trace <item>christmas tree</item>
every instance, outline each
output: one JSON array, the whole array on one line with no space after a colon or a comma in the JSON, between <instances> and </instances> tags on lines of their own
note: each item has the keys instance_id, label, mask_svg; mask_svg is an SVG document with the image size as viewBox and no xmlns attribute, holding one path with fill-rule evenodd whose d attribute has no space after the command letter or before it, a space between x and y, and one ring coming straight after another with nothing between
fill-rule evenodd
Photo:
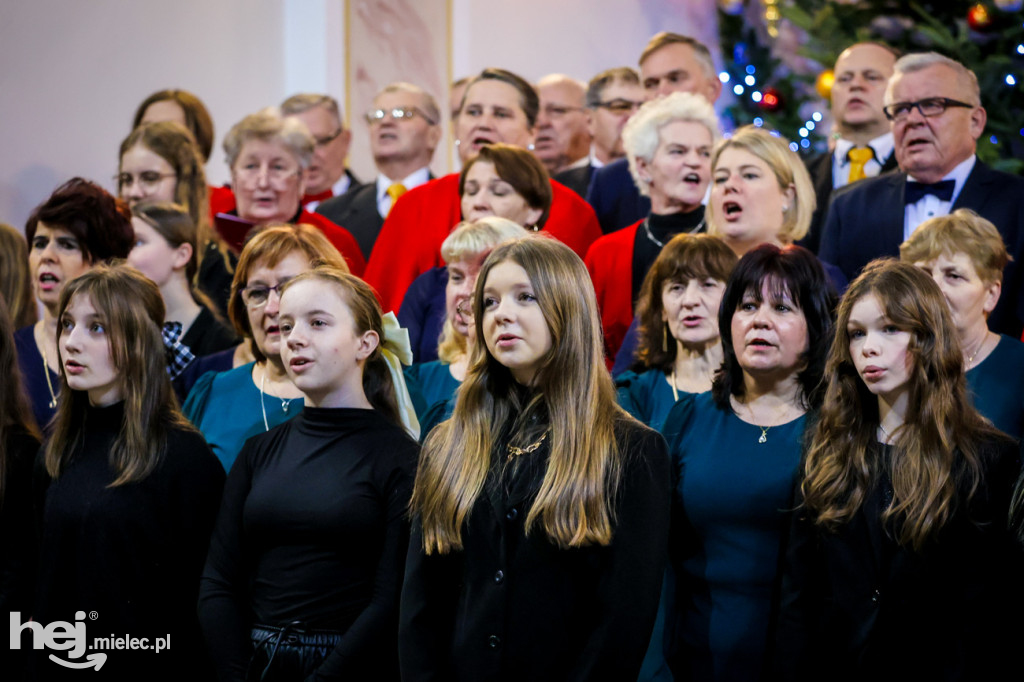
<instances>
[{"instance_id":1,"label":"christmas tree","mask_svg":"<svg viewBox=\"0 0 1024 682\"><path fill-rule=\"evenodd\" d=\"M831 88L831 67L842 50L858 41L885 43L902 53L934 51L960 61L978 75L982 103L988 114L986 129L978 144L978 157L995 167L1012 172L1024 171L1024 0L994 0L991 4L953 1L908 3L885 0L804 0L781 3L777 0L719 0L722 47L729 67L720 76L726 90L732 92L736 100L726 111L736 125L752 123L775 129L793 141L793 146L805 153L826 150L829 131L827 99Z\"/></svg>"}]
</instances>

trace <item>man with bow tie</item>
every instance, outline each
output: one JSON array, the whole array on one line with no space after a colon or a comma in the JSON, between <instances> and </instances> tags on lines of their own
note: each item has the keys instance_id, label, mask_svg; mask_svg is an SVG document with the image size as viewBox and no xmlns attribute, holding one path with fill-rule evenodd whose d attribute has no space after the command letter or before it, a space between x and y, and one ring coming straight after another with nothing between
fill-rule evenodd
<instances>
[{"instance_id":1,"label":"man with bow tie","mask_svg":"<svg viewBox=\"0 0 1024 682\"><path fill-rule=\"evenodd\" d=\"M996 224L1013 259L1004 272L1002 297L989 319L990 329L1019 337L1024 323L1024 302L1020 261L1024 252L1024 178L996 171L976 158L976 142L984 130L986 119L976 75L958 62L933 52L906 55L897 61L886 91L884 112L891 124L899 173L889 173L855 183L835 192L828 210L819 255L823 261L834 263L852 280L869 261L880 256L898 256L898 247L923 221L959 208L969 208Z\"/></svg>"}]
</instances>

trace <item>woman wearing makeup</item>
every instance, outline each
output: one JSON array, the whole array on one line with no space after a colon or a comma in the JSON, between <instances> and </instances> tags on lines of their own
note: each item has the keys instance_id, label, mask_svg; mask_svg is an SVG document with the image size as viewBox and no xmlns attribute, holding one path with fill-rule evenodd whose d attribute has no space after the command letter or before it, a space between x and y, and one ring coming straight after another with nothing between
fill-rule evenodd
<instances>
[{"instance_id":1,"label":"woman wearing makeup","mask_svg":"<svg viewBox=\"0 0 1024 682\"><path fill-rule=\"evenodd\" d=\"M36 297L43 307L43 317L33 325L19 329L15 334L19 363L36 423L44 429L56 412L60 387L59 364L57 359L58 319L57 310L63 288L72 280L102 262L127 256L135 242L129 207L95 184L81 178L73 178L56 189L50 197L33 211L26 224L25 234L29 245L29 266Z\"/></svg>"},{"instance_id":2,"label":"woman wearing makeup","mask_svg":"<svg viewBox=\"0 0 1024 682\"><path fill-rule=\"evenodd\" d=\"M301 415L247 441L230 473L201 585L199 611L207 641L221 681L352 680L398 680L396 630L403 568L409 533L407 510L418 451L399 406L404 387L395 351L400 330L393 316L383 317L373 291L362 281L342 270L321 265L288 281L283 287L280 310L281 356L292 382L308 397Z\"/></svg>"},{"instance_id":3,"label":"woman wearing makeup","mask_svg":"<svg viewBox=\"0 0 1024 682\"><path fill-rule=\"evenodd\" d=\"M669 472L662 439L618 408L604 363L596 301L582 261L568 247L551 239L531 238L500 244L488 257L479 276L473 302L478 345L451 417L432 431L425 442L412 497L413 526L402 596L399 648L402 680L629 680L637 677L655 618L665 556L669 507Z\"/></svg>"},{"instance_id":4,"label":"woman wearing makeup","mask_svg":"<svg viewBox=\"0 0 1024 682\"><path fill-rule=\"evenodd\" d=\"M413 280L431 268L443 265L440 259L439 248L444 239L461 220L468 219L460 195L460 173L452 173L409 191L394 205L383 226L368 264L365 278L379 293L384 310L397 310ZM539 98L535 89L520 76L502 69L488 68L475 77L467 86L455 125L455 135L461 161L464 165L487 144L502 143L526 149L532 148L539 108ZM602 234L593 211L576 193L557 182L548 180L551 186L551 210L542 230L569 246L582 258L590 244Z\"/></svg>"},{"instance_id":5,"label":"woman wearing makeup","mask_svg":"<svg viewBox=\"0 0 1024 682\"><path fill-rule=\"evenodd\" d=\"M833 299L817 257L805 249L764 244L741 257L728 282L718 315L724 361L709 392L687 396L673 407L662 428L670 445L675 484L670 552L676 583L675 607L667 617L669 663L677 680L741 681L758 680L766 661L773 592L778 572L780 547L810 414L821 403L820 381L831 335Z\"/></svg>"},{"instance_id":6,"label":"woman wearing makeup","mask_svg":"<svg viewBox=\"0 0 1024 682\"><path fill-rule=\"evenodd\" d=\"M1017 668L1016 645L1024 634L1019 615L1022 608L1022 548L1008 526L1010 500L1019 469L1017 444L988 424L968 401L961 346L944 297L932 278L914 265L885 260L872 262L851 285L840 306L835 337L826 368L826 397L805 461L787 550L776 639L775 666L780 680L819 680L824 669L833 680L900 679L957 680L1003 680Z\"/></svg>"},{"instance_id":7,"label":"woman wearing makeup","mask_svg":"<svg viewBox=\"0 0 1024 682\"><path fill-rule=\"evenodd\" d=\"M199 433L180 415L167 373L161 331L164 318L163 302L155 285L132 268L99 266L64 286L58 306L61 397L39 468L40 537L33 620L46 625L57 621L84 622L88 636L146 638L150 648L105 651L104 672L120 679L213 679L213 672L202 644L195 612L198 584L224 481L224 473ZM42 651L33 652L33 679L77 678L82 672L57 665ZM166 650L156 653L157 638L164 638ZM74 655L64 650L60 657L66 661Z\"/></svg>"}]
</instances>

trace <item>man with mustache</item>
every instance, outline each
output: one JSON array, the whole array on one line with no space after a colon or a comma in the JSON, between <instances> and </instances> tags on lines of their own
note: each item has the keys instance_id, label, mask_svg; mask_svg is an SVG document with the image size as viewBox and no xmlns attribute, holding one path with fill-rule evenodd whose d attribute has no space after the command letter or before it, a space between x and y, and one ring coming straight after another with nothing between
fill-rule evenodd
<instances>
[{"instance_id":1,"label":"man with mustache","mask_svg":"<svg viewBox=\"0 0 1024 682\"><path fill-rule=\"evenodd\" d=\"M1024 178L994 170L976 158L976 144L984 129L987 116L980 100L980 90L976 75L960 63L936 53L916 53L898 59L885 94L885 114L891 123L899 173L884 174L840 189L832 197L822 235L820 258L836 265L852 280L869 260L883 256L898 256L898 247L924 220L966 207L996 224L1013 259L1004 272L1003 296L989 318L990 329L1019 338L1024 323L1021 260L1024 250Z\"/></svg>"}]
</instances>

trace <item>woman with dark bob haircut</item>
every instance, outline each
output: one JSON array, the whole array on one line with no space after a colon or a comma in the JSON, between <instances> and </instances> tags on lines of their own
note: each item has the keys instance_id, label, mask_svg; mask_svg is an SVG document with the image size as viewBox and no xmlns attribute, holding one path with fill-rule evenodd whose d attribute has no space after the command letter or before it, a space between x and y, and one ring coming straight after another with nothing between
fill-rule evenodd
<instances>
[{"instance_id":1,"label":"woman with dark bob haircut","mask_svg":"<svg viewBox=\"0 0 1024 682\"><path fill-rule=\"evenodd\" d=\"M542 229L549 215L552 198L551 184L547 171L535 155L524 149L505 144L498 143L483 146L479 153L467 161L459 176L459 190L464 220L475 220L492 214L512 220L533 231ZM514 191L501 193L496 192L495 184L507 184Z\"/></svg>"},{"instance_id":2,"label":"woman with dark bob haircut","mask_svg":"<svg viewBox=\"0 0 1024 682\"><path fill-rule=\"evenodd\" d=\"M818 680L827 668L831 680L992 680L1016 678L1019 665L1016 647L1022 639L1022 549L1007 524L1010 499L1019 467L1017 444L994 428L969 404L959 336L940 288L925 271L910 264L886 259L869 264L843 297L825 373L827 391L802 469L799 506L792 519L782 583L776 658L780 680Z\"/></svg>"},{"instance_id":3,"label":"woman with dark bob haircut","mask_svg":"<svg viewBox=\"0 0 1024 682\"><path fill-rule=\"evenodd\" d=\"M25 234L29 245L29 268L36 297L43 307L43 317L33 325L19 329L15 335L19 364L37 424L42 428L48 423L56 410L59 385L57 350L58 324L57 308L65 285L97 264L116 258L125 258L133 247L134 237L129 207L95 183L76 177L57 188L47 200L33 211L26 224Z\"/></svg>"},{"instance_id":4,"label":"woman with dark bob haircut","mask_svg":"<svg viewBox=\"0 0 1024 682\"><path fill-rule=\"evenodd\" d=\"M764 244L742 256L727 285L718 317L724 361L710 392L690 396L676 404L663 425L674 467L673 535L670 541L670 555L677 581L675 601L675 632L673 670L678 678L706 680L759 680L767 649L770 611L782 537L809 417L821 402L820 382L831 335L834 298L819 260L805 248Z\"/></svg>"}]
</instances>

